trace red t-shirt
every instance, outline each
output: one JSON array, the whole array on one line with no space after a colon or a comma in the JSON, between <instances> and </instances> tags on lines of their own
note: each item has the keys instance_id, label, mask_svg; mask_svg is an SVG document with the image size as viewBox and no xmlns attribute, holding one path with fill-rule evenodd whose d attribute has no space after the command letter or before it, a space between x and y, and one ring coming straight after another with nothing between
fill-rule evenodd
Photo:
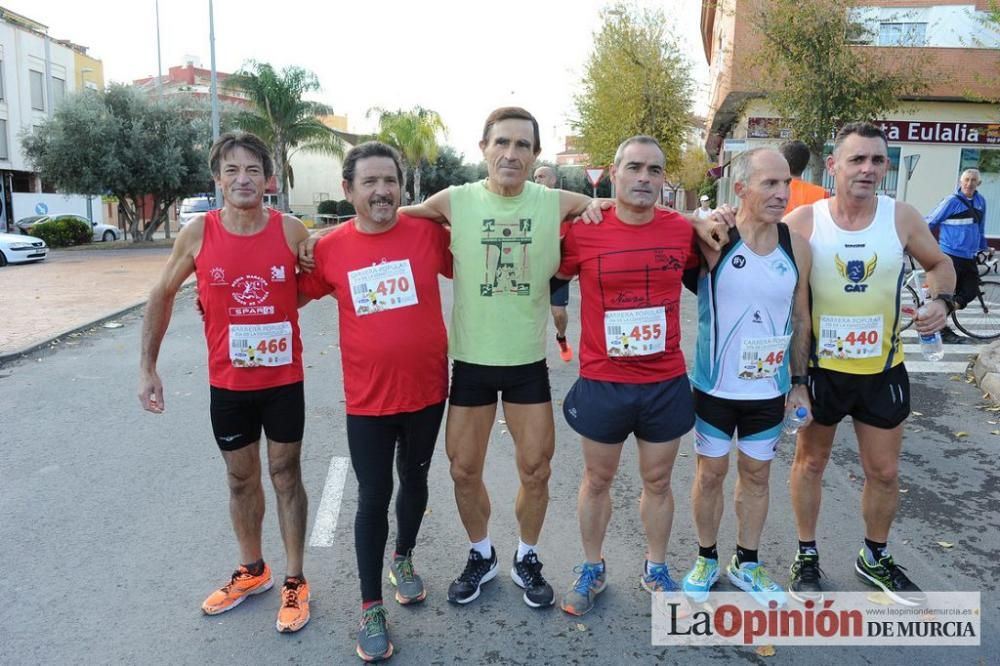
<instances>
[{"instance_id":1,"label":"red t-shirt","mask_svg":"<svg viewBox=\"0 0 1000 666\"><path fill-rule=\"evenodd\" d=\"M204 313L204 328L209 352L208 365L210 386L229 390L246 391L277 387L303 380L297 304L296 257L287 245L281 213L272 209L264 230L249 236L234 234L225 229L217 209L206 213L202 245L195 260L198 294Z\"/></svg>"},{"instance_id":2,"label":"red t-shirt","mask_svg":"<svg viewBox=\"0 0 1000 666\"><path fill-rule=\"evenodd\" d=\"M693 227L680 214L656 209L653 220L643 225L629 225L619 220L613 207L605 212L601 224L575 223L563 239L560 273L568 276L580 274L581 310L580 375L587 379L625 383L650 383L671 379L685 373L685 362L680 346L679 308L682 272L698 265Z\"/></svg>"},{"instance_id":3,"label":"red t-shirt","mask_svg":"<svg viewBox=\"0 0 1000 666\"><path fill-rule=\"evenodd\" d=\"M387 233L367 234L358 231L352 219L318 241L315 249L316 269L299 277L299 291L315 299L331 293L338 301L340 344L347 414L376 416L417 411L446 399L448 386L447 363L447 335L442 313L438 275L452 277L452 257L449 250L449 233L441 226L429 221L400 214L397 222Z\"/></svg>"}]
</instances>

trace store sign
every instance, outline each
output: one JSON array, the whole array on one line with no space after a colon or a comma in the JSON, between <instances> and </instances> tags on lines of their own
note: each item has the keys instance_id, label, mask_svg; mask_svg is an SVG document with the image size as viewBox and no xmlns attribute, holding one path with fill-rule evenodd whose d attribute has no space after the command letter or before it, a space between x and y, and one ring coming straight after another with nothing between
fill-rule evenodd
<instances>
[{"instance_id":1,"label":"store sign","mask_svg":"<svg viewBox=\"0 0 1000 666\"><path fill-rule=\"evenodd\" d=\"M885 131L890 143L923 143L969 145L1000 145L1000 123L977 123L926 121L883 120L875 122ZM750 117L748 121L748 137L753 138L790 138L791 133L781 118L772 118Z\"/></svg>"}]
</instances>

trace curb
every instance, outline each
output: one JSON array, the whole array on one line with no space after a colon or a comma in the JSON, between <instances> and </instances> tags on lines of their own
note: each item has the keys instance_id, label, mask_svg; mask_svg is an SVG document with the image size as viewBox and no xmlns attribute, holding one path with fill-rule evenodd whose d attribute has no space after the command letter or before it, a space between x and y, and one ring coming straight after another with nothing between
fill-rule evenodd
<instances>
[{"instance_id":1,"label":"curb","mask_svg":"<svg viewBox=\"0 0 1000 666\"><path fill-rule=\"evenodd\" d=\"M1000 340L990 343L976 358L973 368L973 374L977 385L991 400L995 404L1000 405Z\"/></svg>"},{"instance_id":2,"label":"curb","mask_svg":"<svg viewBox=\"0 0 1000 666\"><path fill-rule=\"evenodd\" d=\"M24 359L33 353L37 352L74 333L82 332L101 325L107 322L140 309L146 305L148 298L83 324L63 331L42 341L30 345L22 349L11 352L0 353L0 368L11 362ZM194 287L195 283L183 285L178 291L178 296Z\"/></svg>"}]
</instances>

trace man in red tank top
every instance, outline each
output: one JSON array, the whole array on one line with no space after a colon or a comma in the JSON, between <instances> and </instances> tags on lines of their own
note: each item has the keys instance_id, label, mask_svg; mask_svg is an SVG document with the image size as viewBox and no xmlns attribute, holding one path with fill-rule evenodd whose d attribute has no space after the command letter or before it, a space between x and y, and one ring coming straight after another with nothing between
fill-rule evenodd
<instances>
[{"instance_id":1,"label":"man in red tank top","mask_svg":"<svg viewBox=\"0 0 1000 666\"><path fill-rule=\"evenodd\" d=\"M218 139L210 150L210 168L224 196L224 207L195 218L181 230L160 279L151 292L145 312L141 348L139 399L145 410L161 414L165 408L163 388L156 366L159 349L168 327L175 296L185 280L195 272L209 353L210 410L214 434L226 465L230 492L230 511L242 561L227 584L211 594L201 605L205 614L214 615L232 609L248 596L267 591L272 585L271 571L262 559L261 532L264 509L259 446L262 427L268 441L269 471L277 498L279 522L286 552L287 571L276 626L279 632L295 632L309 621L309 589L302 572L307 501L300 471L300 454L304 420L303 375L297 306L296 249L309 234L297 218L263 207L265 185L274 172L267 146L256 135L229 132Z\"/></svg>"}]
</instances>

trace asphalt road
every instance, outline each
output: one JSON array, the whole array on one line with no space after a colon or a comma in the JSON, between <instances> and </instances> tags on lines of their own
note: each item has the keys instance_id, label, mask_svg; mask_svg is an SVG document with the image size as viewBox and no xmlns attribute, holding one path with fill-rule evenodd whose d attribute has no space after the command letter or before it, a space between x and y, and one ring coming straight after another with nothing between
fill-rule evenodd
<instances>
[{"instance_id":1,"label":"asphalt road","mask_svg":"<svg viewBox=\"0 0 1000 666\"><path fill-rule=\"evenodd\" d=\"M208 618L199 611L202 598L225 581L239 558L228 517L223 463L210 435L204 342L190 294L179 298L159 366L166 386L167 413L157 416L141 411L135 393L141 317L138 313L122 317L123 329L93 331L0 370L0 562L5 570L0 584L0 664L273 664L352 663L359 604L352 531L356 484L349 472L331 547L307 547L305 572L313 589L312 622L296 635L276 634L277 589L222 615ZM650 597L638 586L644 543L638 515L639 484L634 446L627 446L613 494L614 512L605 550L610 586L593 612L577 620L554 608L540 611L527 608L506 572L518 538L512 503L517 486L510 436L496 425L487 462L487 482L493 501L491 535L501 556L501 575L468 607L453 607L445 601L446 587L464 565L468 544L455 510L442 437L431 470L431 498L415 557L430 594L419 608L388 606L397 664L516 664L721 663L728 662L842 664L990 663L1000 647L997 584L1000 573L1000 476L996 468L1000 412L989 412L977 389L957 374L913 374L913 408L903 455L901 505L891 544L896 559L925 590L981 590L984 611L982 646L974 648L860 648L778 647L775 657L762 658L751 648L666 648L650 646ZM328 299L303 310L307 395L307 422L303 463L312 530L333 457L347 457L334 302ZM539 548L547 576L560 596L573 580L572 569L582 558L574 504L582 466L577 439L557 410L579 367L560 362L553 345L548 353L556 404L557 445L548 516ZM844 425L826 476L820 540L824 571L835 590L861 590L852 568L863 536L858 504L862 477L849 427ZM792 447L783 441L772 471L771 509L760 552L775 577L783 578L794 552L795 534L786 487ZM692 563L697 549L688 500L694 462L687 436L673 476L677 509L668 561L679 578ZM264 552L278 577L285 568L270 490ZM724 558L734 549L735 529L730 493L719 542ZM690 360L695 333L693 300L683 307L685 350ZM578 340L578 293L573 284L570 337ZM716 589L732 590L724 578Z\"/></svg>"}]
</instances>

